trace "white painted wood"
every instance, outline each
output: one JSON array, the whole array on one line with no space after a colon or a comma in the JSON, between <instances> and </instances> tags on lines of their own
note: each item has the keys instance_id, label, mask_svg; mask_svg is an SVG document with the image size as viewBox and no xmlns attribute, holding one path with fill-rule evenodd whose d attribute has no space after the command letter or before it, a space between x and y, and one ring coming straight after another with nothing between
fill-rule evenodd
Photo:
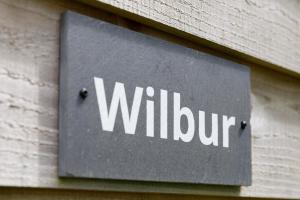
<instances>
[{"instance_id":1,"label":"white painted wood","mask_svg":"<svg viewBox=\"0 0 300 200\"><path fill-rule=\"evenodd\" d=\"M252 119L253 185L249 187L234 188L230 187L213 186L141 183L110 181L75 180L59 180L57 174L57 113L58 91L58 72L59 22L60 14L67 9L71 9L82 12L96 14L95 10L74 2L64 1L50 1L30 0L26 1L8 0L0 0L0 155L0 186L9 186L86 189L93 190L105 190L166 193L197 194L260 197L292 198L299 199L300 193L300 80L256 66L252 66ZM294 59L286 59L285 62L295 64Z\"/></svg>"},{"instance_id":2,"label":"white painted wood","mask_svg":"<svg viewBox=\"0 0 300 200\"><path fill-rule=\"evenodd\" d=\"M158 22L181 31L200 37L218 44L267 62L271 64L270 66L280 70L284 69L294 73L299 76L300 70L300 1L296 0L289 0L285 1L279 0L199 0L153 0L149 1L129 0L81 0L81 1L97 6L97 2L101 2L116 8L127 11L134 14L124 14L133 20L142 21L135 16L141 16ZM165 30L174 34L174 30ZM105 8L109 6L99 6ZM113 11L115 9L109 8Z\"/></svg>"},{"instance_id":3,"label":"white painted wood","mask_svg":"<svg viewBox=\"0 0 300 200\"><path fill-rule=\"evenodd\" d=\"M118 200L178 200L203 200L201 199L210 200L245 200L245 198L228 197L205 196L179 195L174 195L170 194L166 195L157 194L141 193L131 193L111 192L87 191L61 190L29 188L0 188L0 199L9 200L53 200L53 199L58 200L72 200L76 199L81 200L111 200L109 199ZM255 198L255 200L270 200L272 199L259 198L261 199ZM250 198L246 198L248 200Z\"/></svg>"}]
</instances>

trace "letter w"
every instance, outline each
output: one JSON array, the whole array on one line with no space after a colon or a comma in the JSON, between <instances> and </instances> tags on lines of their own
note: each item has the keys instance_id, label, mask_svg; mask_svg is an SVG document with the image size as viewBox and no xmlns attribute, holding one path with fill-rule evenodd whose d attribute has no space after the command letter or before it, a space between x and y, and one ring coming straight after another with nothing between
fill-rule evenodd
<instances>
[{"instance_id":1,"label":"letter w","mask_svg":"<svg viewBox=\"0 0 300 200\"><path fill-rule=\"evenodd\" d=\"M100 113L100 117L102 125L102 129L106 131L113 131L114 127L119 104L120 104L122 117L123 118L123 122L125 133L130 134L135 134L135 131L138 118L141 101L142 96L143 92L143 88L139 87L136 87L130 116L129 113L126 95L124 85L123 83L117 82L115 84L109 111L108 110L105 91L104 86L103 79L101 78L94 77L94 81L95 85L98 104Z\"/></svg>"}]
</instances>

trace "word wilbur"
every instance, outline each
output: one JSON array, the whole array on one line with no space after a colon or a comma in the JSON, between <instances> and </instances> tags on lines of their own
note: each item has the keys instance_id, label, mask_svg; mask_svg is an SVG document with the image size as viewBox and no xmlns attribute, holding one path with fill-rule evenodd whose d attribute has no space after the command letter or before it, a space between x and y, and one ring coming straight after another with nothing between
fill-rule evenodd
<instances>
[{"instance_id":1,"label":"word wilbur","mask_svg":"<svg viewBox=\"0 0 300 200\"><path fill-rule=\"evenodd\" d=\"M109 108L106 100L106 96L103 79L101 78L94 77L94 80L96 91L97 100L99 108L101 122L103 130L113 132L118 109L120 106L124 129L126 134L135 134L136 127L139 115L140 107L144 89L141 87L136 87L135 90L131 110L129 111L125 89L124 84L119 82L115 83L113 94ZM185 142L190 142L194 138L195 132L195 120L193 112L187 107L181 107L180 103L181 99L180 93L173 92L173 97L173 139ZM217 146L219 145L218 136L218 114L212 113L211 118L212 124L211 133L208 137L205 130L205 112L200 110L198 112L198 128L199 126L198 134L201 143L205 145L212 145ZM160 138L164 139L168 139L168 115L167 111L168 101L168 91L161 89L160 92ZM154 101L148 99L146 102L146 136L150 137L154 137ZM222 119L223 130L222 137L223 138L222 145L224 147L229 147L229 130L231 126L235 126L236 118L233 116L229 117L223 114ZM181 128L181 118L185 115L188 125L186 131L183 132ZM151 86L146 88L146 93L148 97L154 97L154 90Z\"/></svg>"}]
</instances>

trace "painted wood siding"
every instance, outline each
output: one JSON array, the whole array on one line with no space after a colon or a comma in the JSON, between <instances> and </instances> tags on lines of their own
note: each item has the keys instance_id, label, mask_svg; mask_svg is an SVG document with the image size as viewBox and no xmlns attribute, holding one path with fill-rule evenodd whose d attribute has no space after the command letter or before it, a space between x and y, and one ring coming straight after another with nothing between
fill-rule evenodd
<instances>
[{"instance_id":1,"label":"painted wood siding","mask_svg":"<svg viewBox=\"0 0 300 200\"><path fill-rule=\"evenodd\" d=\"M296 0L289 0L285 1L277 0L196 0L145 0L141 1L137 0L80 0L82 1L97 6L97 2L105 3L107 5L98 5L101 7L112 10L117 7L121 10L128 11L125 15L133 20L142 21L138 16L155 21L174 29L170 29L163 26L161 28L174 34L178 30L184 32L176 34L188 34L202 38L222 46L217 48L225 49L224 47L237 51L229 53L243 53L247 55L240 55L250 60L261 61L268 64L272 67L284 69L295 73L299 76L300 70L300 1ZM151 21L146 21L147 24L151 26ZM128 14L132 13L137 15Z\"/></svg>"}]
</instances>

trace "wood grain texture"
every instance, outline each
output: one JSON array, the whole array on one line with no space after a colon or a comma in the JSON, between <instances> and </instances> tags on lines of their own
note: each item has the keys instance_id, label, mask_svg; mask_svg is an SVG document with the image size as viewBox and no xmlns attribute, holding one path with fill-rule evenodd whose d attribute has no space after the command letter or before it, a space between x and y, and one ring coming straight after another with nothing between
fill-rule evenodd
<instances>
[{"instance_id":1,"label":"wood grain texture","mask_svg":"<svg viewBox=\"0 0 300 200\"><path fill-rule=\"evenodd\" d=\"M207 44L213 48L220 49L230 54L236 54L248 60L263 64L281 71L294 72L298 77L300 74L300 1L296 0L281 1L281 0L210 0L153 0L149 1L127 0L79 0L114 12L127 11L123 15L133 20L139 21L155 27L160 26L157 24L153 24L152 20L163 24L160 28L173 34L177 34L188 38L192 36L196 36L205 40L212 42ZM221 45L217 47L216 44ZM185 33L190 35L186 36Z\"/></svg>"},{"instance_id":2,"label":"wood grain texture","mask_svg":"<svg viewBox=\"0 0 300 200\"><path fill-rule=\"evenodd\" d=\"M35 200L75 200L73 199L80 200L140 200L250 200L254 198L243 197L239 198L233 197L219 197L192 195L183 195L161 194L139 193L122 193L91 191L85 191L63 190L39 189L33 188L35 189L29 188L0 188L0 199L11 200L28 200L26 199ZM270 199L261 199L255 198L255 200L272 200Z\"/></svg>"},{"instance_id":3,"label":"wood grain texture","mask_svg":"<svg viewBox=\"0 0 300 200\"><path fill-rule=\"evenodd\" d=\"M253 197L300 198L300 106L300 80L269 70L256 66L251 66L252 74L252 91L251 95L252 105L252 129L253 185L249 187L236 187L197 185L131 182L126 181L84 180L58 179L57 172L57 136L58 68L59 24L60 14L68 9L99 17L113 22L118 21L115 17L102 11L69 1L48 1L32 0L28 1L8 0L0 0L0 7L0 145L0 185L7 186L84 189L89 190L164 193L213 195ZM287 58L286 62L293 61Z\"/></svg>"}]
</instances>

